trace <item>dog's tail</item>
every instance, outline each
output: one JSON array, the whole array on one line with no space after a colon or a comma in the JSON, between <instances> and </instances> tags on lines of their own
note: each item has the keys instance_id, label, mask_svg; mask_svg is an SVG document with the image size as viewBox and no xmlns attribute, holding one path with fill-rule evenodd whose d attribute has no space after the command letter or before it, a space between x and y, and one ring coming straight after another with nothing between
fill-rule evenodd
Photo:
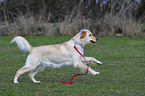
<instances>
[{"instance_id":1,"label":"dog's tail","mask_svg":"<svg viewBox=\"0 0 145 96\"><path fill-rule=\"evenodd\" d=\"M18 36L14 37L14 38L10 43L16 42L19 48L23 51L27 52L31 52L31 51L33 48L28 42L26 39L20 36Z\"/></svg>"}]
</instances>

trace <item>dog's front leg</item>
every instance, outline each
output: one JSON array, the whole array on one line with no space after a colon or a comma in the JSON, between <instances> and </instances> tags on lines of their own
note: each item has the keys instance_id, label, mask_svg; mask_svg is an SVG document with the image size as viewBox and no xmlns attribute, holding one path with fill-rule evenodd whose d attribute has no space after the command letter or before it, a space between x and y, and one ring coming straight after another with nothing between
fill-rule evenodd
<instances>
[{"instance_id":1,"label":"dog's front leg","mask_svg":"<svg viewBox=\"0 0 145 96\"><path fill-rule=\"evenodd\" d=\"M75 67L79 67L78 68L87 70L87 66L81 62L76 62L75 65ZM89 72L93 74L93 75L100 74L100 73L95 71L89 67Z\"/></svg>"},{"instance_id":2,"label":"dog's front leg","mask_svg":"<svg viewBox=\"0 0 145 96\"><path fill-rule=\"evenodd\" d=\"M92 61L97 63L101 65L103 63L93 57L86 57L84 58L88 61ZM82 60L83 61L85 61L83 57Z\"/></svg>"}]
</instances>

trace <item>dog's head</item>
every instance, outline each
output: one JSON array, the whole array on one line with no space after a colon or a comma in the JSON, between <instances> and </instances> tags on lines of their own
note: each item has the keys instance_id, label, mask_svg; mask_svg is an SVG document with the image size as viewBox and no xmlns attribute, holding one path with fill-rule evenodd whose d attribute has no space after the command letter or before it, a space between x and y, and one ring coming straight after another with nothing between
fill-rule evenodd
<instances>
[{"instance_id":1,"label":"dog's head","mask_svg":"<svg viewBox=\"0 0 145 96\"><path fill-rule=\"evenodd\" d=\"M90 31L86 29L84 29L80 31L80 40L82 44L89 44L89 43L93 44L97 42L98 38L94 37Z\"/></svg>"}]
</instances>

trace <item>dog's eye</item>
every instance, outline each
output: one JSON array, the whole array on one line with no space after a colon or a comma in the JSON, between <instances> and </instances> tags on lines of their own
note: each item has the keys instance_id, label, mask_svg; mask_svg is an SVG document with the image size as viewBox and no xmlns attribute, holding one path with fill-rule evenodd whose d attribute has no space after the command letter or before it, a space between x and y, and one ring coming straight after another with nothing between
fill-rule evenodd
<instances>
[{"instance_id":1,"label":"dog's eye","mask_svg":"<svg viewBox=\"0 0 145 96\"><path fill-rule=\"evenodd\" d=\"M89 36L92 36L90 33Z\"/></svg>"}]
</instances>

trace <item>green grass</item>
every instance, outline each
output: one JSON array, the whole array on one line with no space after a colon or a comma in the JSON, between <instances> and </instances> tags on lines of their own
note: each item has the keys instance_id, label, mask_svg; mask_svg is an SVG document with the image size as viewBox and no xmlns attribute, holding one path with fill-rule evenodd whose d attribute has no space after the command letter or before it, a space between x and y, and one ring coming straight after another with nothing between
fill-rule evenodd
<instances>
[{"instance_id":1,"label":"green grass","mask_svg":"<svg viewBox=\"0 0 145 96\"><path fill-rule=\"evenodd\" d=\"M0 62L1 60L0 67L0 96L52 96L67 96L65 95L74 96L145 96L145 38L100 38L98 43L93 45L86 45L84 49L85 49L85 56L90 56L94 57L103 62L103 64L99 66L100 65L88 65L93 69L101 73L95 76L91 75L79 76L73 79L74 83L70 85L61 83L62 80L70 81L71 76L77 73L80 73L80 70L76 68L71 68L74 66L63 66L60 68L54 69L46 67L44 71L39 73L34 77L38 80L41 80L41 83L35 84L29 79L27 73L20 76L19 80L19 84L14 84L13 81L14 76L17 70L24 65L26 57L27 57L28 53L24 53L16 47L16 44L10 44L12 37L0 37ZM72 38L69 37L36 37L38 36L32 37L28 36L24 37L29 41L32 46L35 46L51 44L61 43Z\"/></svg>"}]
</instances>

